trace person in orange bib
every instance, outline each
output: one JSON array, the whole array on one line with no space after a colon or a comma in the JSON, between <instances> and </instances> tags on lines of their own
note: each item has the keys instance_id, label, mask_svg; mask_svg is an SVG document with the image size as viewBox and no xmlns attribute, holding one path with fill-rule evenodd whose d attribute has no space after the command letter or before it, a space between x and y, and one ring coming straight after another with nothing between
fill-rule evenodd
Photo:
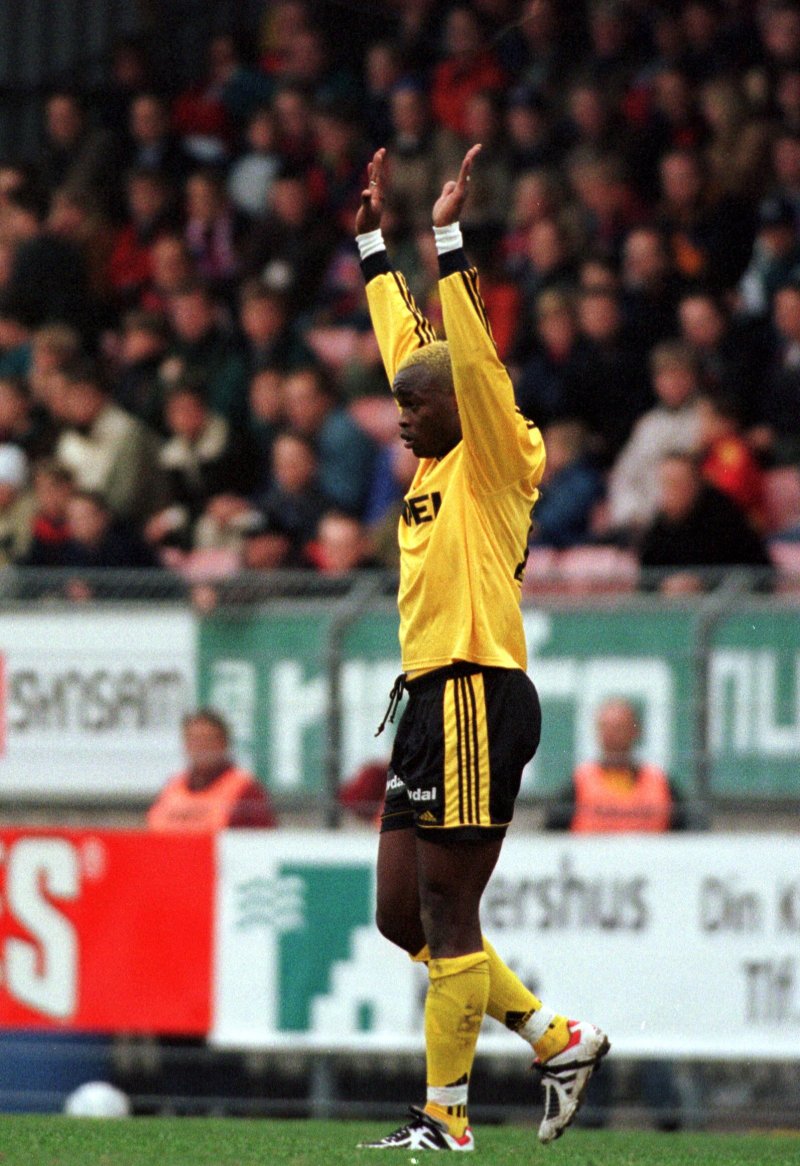
<instances>
[{"instance_id":1,"label":"person in orange bib","mask_svg":"<svg viewBox=\"0 0 800 1166\"><path fill-rule=\"evenodd\" d=\"M550 829L568 829L576 833L662 832L687 827L684 807L678 794L664 771L653 763L637 761L635 752L640 736L640 726L635 709L629 701L615 697L604 702L597 712L596 725L600 757L579 764L573 772L569 787L560 794L548 811L546 825Z\"/></svg>"},{"instance_id":2,"label":"person in orange bib","mask_svg":"<svg viewBox=\"0 0 800 1166\"><path fill-rule=\"evenodd\" d=\"M201 709L184 717L183 727L184 746L188 763L187 768L169 780L147 813L147 825L152 830L179 832L211 832L236 827L271 828L278 824L265 790L253 774L237 766L231 757L229 729L224 719L212 709Z\"/></svg>"},{"instance_id":3,"label":"person in orange bib","mask_svg":"<svg viewBox=\"0 0 800 1166\"><path fill-rule=\"evenodd\" d=\"M636 751L641 733L639 719L632 703L620 697L614 697L601 704L596 715L598 758L580 763L574 770L570 784L548 810L545 826L550 829L565 829L578 834L658 833L689 828L687 808L664 770L654 763L638 761ZM671 1064L661 1060L652 1060L636 1066L640 1090L658 1128L667 1131L677 1130L681 1124L681 1098ZM614 1090L613 1065L611 1071L590 1082L585 1124L595 1128L605 1125Z\"/></svg>"}]
</instances>

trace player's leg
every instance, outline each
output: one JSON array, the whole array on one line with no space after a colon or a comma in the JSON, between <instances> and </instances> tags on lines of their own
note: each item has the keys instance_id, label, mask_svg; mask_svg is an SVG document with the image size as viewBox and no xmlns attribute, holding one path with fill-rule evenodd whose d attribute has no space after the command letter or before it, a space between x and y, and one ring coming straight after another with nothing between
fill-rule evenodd
<instances>
[{"instance_id":1,"label":"player's leg","mask_svg":"<svg viewBox=\"0 0 800 1166\"><path fill-rule=\"evenodd\" d=\"M412 815L410 811L407 825L386 829L384 824L379 839L377 865L376 923L381 935L407 952L414 959L425 949L425 939L421 921L417 873L416 839ZM423 957L427 956L426 948Z\"/></svg>"},{"instance_id":2,"label":"player's leg","mask_svg":"<svg viewBox=\"0 0 800 1166\"><path fill-rule=\"evenodd\" d=\"M505 964L489 943L484 944L490 964L492 1015L527 1041L536 1053L535 1066L540 1069L545 1090L545 1115L539 1129L540 1140L546 1142L558 1137L571 1122L580 1106L589 1078L609 1048L608 1037L593 1025L569 1020L543 1005ZM535 689L524 673L486 670L481 677L469 680L475 696L484 705L491 778L489 800L490 817L493 825L511 821L524 766L538 747L540 724L539 702Z\"/></svg>"},{"instance_id":3,"label":"player's leg","mask_svg":"<svg viewBox=\"0 0 800 1166\"><path fill-rule=\"evenodd\" d=\"M479 912L481 897L500 853L502 838L459 842L438 837L434 840L417 839L418 876L422 922L430 955L428 964L429 984L425 1009L426 1074L427 1086L425 1113L444 1124L450 1137L458 1139L468 1136L467 1099L476 1043L490 994L490 972L480 927Z\"/></svg>"}]
</instances>

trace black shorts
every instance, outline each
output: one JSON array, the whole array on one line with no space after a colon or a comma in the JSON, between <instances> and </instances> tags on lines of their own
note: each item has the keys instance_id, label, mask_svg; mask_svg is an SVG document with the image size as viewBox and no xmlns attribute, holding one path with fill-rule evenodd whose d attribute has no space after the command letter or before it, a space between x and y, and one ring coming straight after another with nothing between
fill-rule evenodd
<instances>
[{"instance_id":1,"label":"black shorts","mask_svg":"<svg viewBox=\"0 0 800 1166\"><path fill-rule=\"evenodd\" d=\"M524 766L534 754L540 739L541 711L535 687L524 671L459 663L429 673L407 683L409 702L399 724L391 758L380 830L385 831L415 827L418 835L431 840L476 840L503 835L512 818Z\"/></svg>"}]
</instances>

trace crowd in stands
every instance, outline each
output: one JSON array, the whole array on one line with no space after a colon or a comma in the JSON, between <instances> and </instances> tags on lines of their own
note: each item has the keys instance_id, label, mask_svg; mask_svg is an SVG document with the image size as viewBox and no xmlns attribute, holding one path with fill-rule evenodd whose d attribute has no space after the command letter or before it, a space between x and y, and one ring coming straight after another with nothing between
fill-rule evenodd
<instances>
[{"instance_id":1,"label":"crowd in stands","mask_svg":"<svg viewBox=\"0 0 800 1166\"><path fill-rule=\"evenodd\" d=\"M368 158L378 145L389 148L389 195L383 233L423 312L441 325L430 206L470 143L482 141L462 226L501 357L511 370L519 405L544 431L550 457L531 531L532 564L579 547L605 548L658 571L655 585L676 594L708 585L692 567L769 566L800 532L800 6L792 0L596 0L566 5L553 0L393 0L367 6L272 0L245 39L221 29L208 43L205 72L181 92L156 75L144 41L119 44L102 94L66 88L42 99L42 145L29 157L0 160L0 563L71 568L165 566L185 579L296 567L335 577L359 568L397 566L394 530L415 464L397 438L395 412L368 319L352 230ZM198 603L213 606L217 592L200 587ZM70 594L91 593L77 575Z\"/></svg>"}]
</instances>

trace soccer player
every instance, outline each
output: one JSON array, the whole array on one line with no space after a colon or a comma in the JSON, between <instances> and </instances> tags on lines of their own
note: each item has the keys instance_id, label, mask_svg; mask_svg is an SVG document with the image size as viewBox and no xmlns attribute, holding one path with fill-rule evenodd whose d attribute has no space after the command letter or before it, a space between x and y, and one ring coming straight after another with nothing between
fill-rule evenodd
<instances>
[{"instance_id":1,"label":"soccer player","mask_svg":"<svg viewBox=\"0 0 800 1166\"><path fill-rule=\"evenodd\" d=\"M403 673L394 686L387 716L392 717L405 689L409 696L393 748L379 843L377 923L382 934L428 967L429 983L425 1012L427 1099L403 1127L367 1147L469 1151L475 1147L467 1116L468 1086L479 1030L486 1012L531 1043L547 1096L538 1138L546 1143L558 1138L576 1114L590 1076L610 1046L606 1035L592 1024L570 1020L544 1006L507 967L480 932L480 900L499 855L525 765L538 747L541 717L537 693L527 675L520 592L530 518L546 459L541 434L516 408L510 379L495 350L476 276L464 255L459 222L478 145L466 152L457 180L447 182L432 210L446 342L439 341L411 297L403 277L390 267L380 228L385 194L385 150L375 152L355 224L371 317L399 413L400 436L420 461L398 526L401 555L399 605Z\"/></svg>"}]
</instances>

